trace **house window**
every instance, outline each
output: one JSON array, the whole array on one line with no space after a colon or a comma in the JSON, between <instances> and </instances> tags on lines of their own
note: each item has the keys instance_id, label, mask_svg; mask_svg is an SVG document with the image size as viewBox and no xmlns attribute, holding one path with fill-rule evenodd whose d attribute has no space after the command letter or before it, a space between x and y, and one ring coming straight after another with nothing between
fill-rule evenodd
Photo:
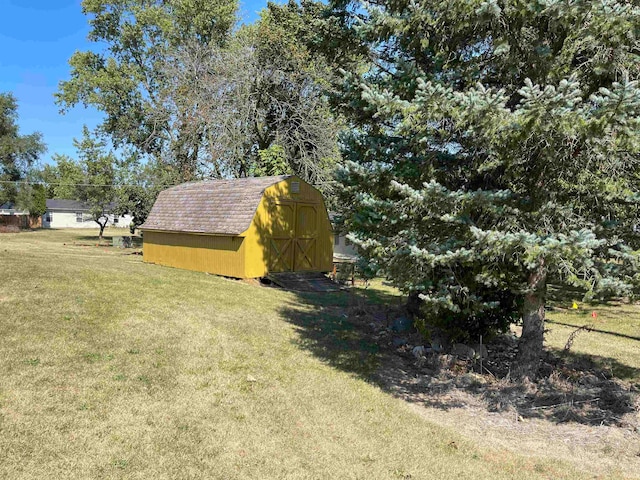
<instances>
[{"instance_id":1,"label":"house window","mask_svg":"<svg viewBox=\"0 0 640 480\"><path fill-rule=\"evenodd\" d=\"M334 235L334 244L335 246L339 246L340 244L340 239L339 235Z\"/></svg>"},{"instance_id":2,"label":"house window","mask_svg":"<svg viewBox=\"0 0 640 480\"><path fill-rule=\"evenodd\" d=\"M83 213L81 212L76 212L76 222L78 223L82 223L83 221Z\"/></svg>"},{"instance_id":3,"label":"house window","mask_svg":"<svg viewBox=\"0 0 640 480\"><path fill-rule=\"evenodd\" d=\"M291 193L299 193L300 191L300 182L294 181L295 182L291 182Z\"/></svg>"},{"instance_id":4,"label":"house window","mask_svg":"<svg viewBox=\"0 0 640 480\"><path fill-rule=\"evenodd\" d=\"M114 224L118 224L119 220L119 218L115 216L114 217L113 222Z\"/></svg>"},{"instance_id":5,"label":"house window","mask_svg":"<svg viewBox=\"0 0 640 480\"><path fill-rule=\"evenodd\" d=\"M53 222L52 221L52 212L47 212L46 215L45 221L49 223Z\"/></svg>"}]
</instances>

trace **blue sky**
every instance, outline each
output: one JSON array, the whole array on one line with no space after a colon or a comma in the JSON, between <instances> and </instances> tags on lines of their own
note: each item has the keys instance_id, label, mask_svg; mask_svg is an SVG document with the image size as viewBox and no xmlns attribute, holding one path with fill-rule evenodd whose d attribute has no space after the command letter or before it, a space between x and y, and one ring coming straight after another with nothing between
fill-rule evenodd
<instances>
[{"instance_id":1,"label":"blue sky","mask_svg":"<svg viewBox=\"0 0 640 480\"><path fill-rule=\"evenodd\" d=\"M74 155L73 138L80 136L83 123L92 128L100 122L101 116L97 111L79 106L62 116L53 98L59 82L69 78L68 60L76 50L87 50L93 46L85 39L89 30L87 18L81 12L80 0L0 0L0 92L11 92L17 97L20 131L24 135L40 130L48 149L41 159L46 164L54 153ZM266 6L267 0L241 0L240 15L245 24L257 19L257 12Z\"/></svg>"}]
</instances>

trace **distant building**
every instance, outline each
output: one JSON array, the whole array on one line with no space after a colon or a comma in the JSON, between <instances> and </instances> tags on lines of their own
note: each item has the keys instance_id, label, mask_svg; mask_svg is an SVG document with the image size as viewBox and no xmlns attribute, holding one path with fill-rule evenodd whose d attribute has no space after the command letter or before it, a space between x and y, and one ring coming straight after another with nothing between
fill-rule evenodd
<instances>
[{"instance_id":1,"label":"distant building","mask_svg":"<svg viewBox=\"0 0 640 480\"><path fill-rule=\"evenodd\" d=\"M88 205L80 201L64 199L46 199L46 206L47 210L42 217L42 228L92 228L97 226L90 213L90 209ZM128 215L118 216L110 214L107 216L108 220L107 227L113 227L128 228L132 221L132 216Z\"/></svg>"},{"instance_id":2,"label":"distant building","mask_svg":"<svg viewBox=\"0 0 640 480\"><path fill-rule=\"evenodd\" d=\"M337 214L333 213L329 213L333 230L333 255L335 263L352 262L357 258L358 254L357 250L353 244L346 238L346 232L339 231L336 225L336 220Z\"/></svg>"},{"instance_id":3,"label":"distant building","mask_svg":"<svg viewBox=\"0 0 640 480\"><path fill-rule=\"evenodd\" d=\"M7 203L0 205L0 214L5 216L10 215L27 215L30 213L26 210L18 209L16 205L11 202L7 202Z\"/></svg>"},{"instance_id":4,"label":"distant building","mask_svg":"<svg viewBox=\"0 0 640 480\"><path fill-rule=\"evenodd\" d=\"M29 214L29 211L17 208L16 205L11 202L7 202L7 203L0 205L0 225L9 226L16 226L20 228L37 228L41 226L39 217L34 217Z\"/></svg>"}]
</instances>

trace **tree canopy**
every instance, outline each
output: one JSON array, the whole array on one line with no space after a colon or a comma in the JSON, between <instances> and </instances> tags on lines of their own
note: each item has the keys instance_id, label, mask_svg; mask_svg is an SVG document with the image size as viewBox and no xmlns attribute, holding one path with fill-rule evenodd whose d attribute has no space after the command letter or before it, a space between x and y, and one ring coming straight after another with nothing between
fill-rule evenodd
<instances>
[{"instance_id":1,"label":"tree canopy","mask_svg":"<svg viewBox=\"0 0 640 480\"><path fill-rule=\"evenodd\" d=\"M202 45L223 45L236 21L237 0L84 0L82 4L83 12L90 17L89 40L107 45L103 52L90 51L76 52L70 59L71 79L61 82L56 98L63 110L81 104L95 107L107 116L100 128L109 135L116 146L131 146L158 159L168 157L177 165L178 180L191 180L197 174L199 142L198 133L194 137L184 132L192 121L189 112L181 111L174 115L166 115L160 94L174 79L165 77L161 68L168 56L185 45L196 43Z\"/></svg>"},{"instance_id":2,"label":"tree canopy","mask_svg":"<svg viewBox=\"0 0 640 480\"><path fill-rule=\"evenodd\" d=\"M37 132L23 136L19 132L17 106L16 98L10 93L0 93L0 205L8 201L15 202L17 198L19 190L17 182L25 179L30 168L38 158L46 149L41 134Z\"/></svg>"},{"instance_id":3,"label":"tree canopy","mask_svg":"<svg viewBox=\"0 0 640 480\"><path fill-rule=\"evenodd\" d=\"M82 183L84 179L84 175L81 166L72 158L67 155L53 154L52 159L53 163L46 164L38 171L38 180L47 186L47 194L49 198L72 199L76 198L77 185Z\"/></svg>"},{"instance_id":4,"label":"tree canopy","mask_svg":"<svg viewBox=\"0 0 640 480\"><path fill-rule=\"evenodd\" d=\"M337 146L338 132L341 126L329 108L327 90L336 73L323 57L310 51L304 38L310 35L310 21L320 15L320 5L311 3L304 7L292 2L282 6L270 4L256 24L241 27L224 46L193 43L181 46L164 60L164 76L174 80L162 93L165 114L178 117L181 112L190 112L192 121L184 130L190 138L198 137L200 144L200 164L205 175L217 177L238 177L264 174L296 173L311 183L324 185L331 180L339 154Z\"/></svg>"},{"instance_id":5,"label":"tree canopy","mask_svg":"<svg viewBox=\"0 0 640 480\"><path fill-rule=\"evenodd\" d=\"M77 52L70 59L71 79L61 82L56 98L63 111L79 104L95 107L107 115L99 128L117 148L131 148L143 163L148 159L154 173L150 178L162 177L162 186L209 177L237 177L270 174L295 173L329 192L338 158L338 133L342 125L330 109L327 92L338 73L325 56L309 49L317 36L313 26L319 25L324 9L323 3L310 1L283 5L269 4L256 23L236 28L237 0L183 0L134 2L130 0L85 0L82 4L91 26L89 39L104 46L103 50Z\"/></svg>"},{"instance_id":6,"label":"tree canopy","mask_svg":"<svg viewBox=\"0 0 640 480\"><path fill-rule=\"evenodd\" d=\"M118 197L117 172L118 163L114 153L106 150L107 146L105 141L94 135L84 126L82 139L74 141L79 157L78 165L83 175L83 182L76 186L76 194L75 198L87 204L92 218L100 228L99 237L102 238L103 232L108 222L109 215L113 214L116 210Z\"/></svg>"},{"instance_id":7,"label":"tree canopy","mask_svg":"<svg viewBox=\"0 0 640 480\"><path fill-rule=\"evenodd\" d=\"M125 213L126 209L122 208L120 198L123 191L122 183L128 172L124 172L129 164L120 160L110 149L107 141L84 126L81 139L73 139L78 155L77 160L65 155L57 155L53 157L54 163L45 165L36 175L37 180L41 185L34 185L39 196L43 194L51 198L74 199L85 203L89 208L91 219L97 223L100 229L99 237L101 237L111 215Z\"/></svg>"},{"instance_id":8,"label":"tree canopy","mask_svg":"<svg viewBox=\"0 0 640 480\"><path fill-rule=\"evenodd\" d=\"M519 375L535 376L543 344L545 302L548 283L578 287L588 296L598 292L631 295L637 282L637 238L634 232L640 198L640 90L638 86L640 9L626 2L573 1L381 1L364 4L339 2L331 5L334 15L371 55L373 66L367 72L347 71L340 99L341 109L354 128L345 140L346 165L341 174L345 223L373 268L388 276L404 291L420 294L427 317L479 319L520 314L524 323L519 349Z\"/></svg>"}]
</instances>

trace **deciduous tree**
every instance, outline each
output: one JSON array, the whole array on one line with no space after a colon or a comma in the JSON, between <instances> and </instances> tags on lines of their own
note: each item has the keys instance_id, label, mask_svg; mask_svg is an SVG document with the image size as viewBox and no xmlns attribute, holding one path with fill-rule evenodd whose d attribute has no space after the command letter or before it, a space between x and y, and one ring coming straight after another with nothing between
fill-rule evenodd
<instances>
[{"instance_id":1,"label":"deciduous tree","mask_svg":"<svg viewBox=\"0 0 640 480\"><path fill-rule=\"evenodd\" d=\"M83 127L83 138L74 141L79 157L78 163L82 170L84 178L82 184L77 185L76 198L88 205L91 217L100 227L99 237L101 240L110 215L116 210L116 202L118 198L118 189L116 182L117 159L112 152L106 150L106 142L90 132L87 127Z\"/></svg>"},{"instance_id":2,"label":"deciduous tree","mask_svg":"<svg viewBox=\"0 0 640 480\"><path fill-rule=\"evenodd\" d=\"M197 177L201 133L185 133L192 124L191 112L183 110L174 115L164 115L165 108L160 93L174 80L164 75L161 69L168 57L185 45L223 45L236 21L237 0L84 0L82 4L83 12L90 17L89 40L103 46L105 50L76 52L70 59L71 79L62 82L56 96L58 104L65 110L79 104L95 107L106 115L101 130L110 136L115 146L132 146L142 154L146 153L176 166L183 182Z\"/></svg>"},{"instance_id":3,"label":"deciduous tree","mask_svg":"<svg viewBox=\"0 0 640 480\"><path fill-rule=\"evenodd\" d=\"M144 161L132 152L120 162L118 169L118 196L115 213L122 215L127 214L132 215L132 223L129 227L133 230L144 223L159 193L166 188L173 186L177 183L175 173L165 165L153 159L148 159Z\"/></svg>"},{"instance_id":4,"label":"deciduous tree","mask_svg":"<svg viewBox=\"0 0 640 480\"><path fill-rule=\"evenodd\" d=\"M241 28L225 46L205 45L195 42L178 47L173 55L167 56L163 69L163 76L172 80L161 93L165 110L155 113L170 118L184 116L181 112L189 112L189 123L184 125L185 138L197 138L201 146L198 155L199 166L206 170L207 175L218 177L242 177L268 171L274 173L296 173L311 183L325 185L331 180L339 154L337 146L341 123L329 108L328 91L336 72L323 56L312 53L305 38L310 36L310 22L319 15L320 9L310 1L305 8L293 2L283 6L271 4L256 24ZM274 160L276 151L284 163L277 169L262 162Z\"/></svg>"},{"instance_id":5,"label":"deciduous tree","mask_svg":"<svg viewBox=\"0 0 640 480\"><path fill-rule=\"evenodd\" d=\"M10 93L0 93L0 204L10 201L15 203L18 192L18 182L25 178L30 168L38 158L46 149L41 136L38 132L23 136L19 132L17 106L16 98Z\"/></svg>"},{"instance_id":6,"label":"deciduous tree","mask_svg":"<svg viewBox=\"0 0 640 480\"><path fill-rule=\"evenodd\" d=\"M72 158L67 155L54 154L52 157L52 163L44 165L37 175L39 181L43 182L47 187L47 194L49 198L70 199L76 198L77 194L77 185L82 183L84 179L84 174L80 165Z\"/></svg>"}]
</instances>

